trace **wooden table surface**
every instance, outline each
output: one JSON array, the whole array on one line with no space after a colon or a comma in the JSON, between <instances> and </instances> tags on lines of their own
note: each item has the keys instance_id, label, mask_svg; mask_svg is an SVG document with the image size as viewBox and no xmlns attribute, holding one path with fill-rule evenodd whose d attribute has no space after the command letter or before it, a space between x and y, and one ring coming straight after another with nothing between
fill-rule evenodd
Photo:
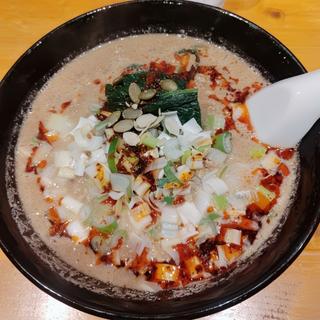
<instances>
[{"instance_id":1,"label":"wooden table surface","mask_svg":"<svg viewBox=\"0 0 320 320\"><path fill-rule=\"evenodd\" d=\"M306 248L296 261L276 280L266 288L251 298L227 310L205 318L207 320L265 320L269 319L288 320L320 320L320 228L318 230ZM241 15L255 22L273 34L294 52L308 70L320 69L320 0L225 0L225 8ZM86 11L114 2L121 1L83 0L30 0L26 1L18 0L0 0L0 80L21 54L42 36L52 29L65 21ZM32 284L18 272L0 250L0 320L36 320L93 320L97 318L71 308L50 297Z\"/></svg>"}]
</instances>

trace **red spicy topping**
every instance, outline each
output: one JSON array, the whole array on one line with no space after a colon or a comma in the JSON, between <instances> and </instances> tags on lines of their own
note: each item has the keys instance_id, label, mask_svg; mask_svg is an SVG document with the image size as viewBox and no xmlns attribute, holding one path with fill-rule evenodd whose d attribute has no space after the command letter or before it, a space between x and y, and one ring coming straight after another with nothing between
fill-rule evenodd
<instances>
[{"instance_id":1,"label":"red spicy topping","mask_svg":"<svg viewBox=\"0 0 320 320\"><path fill-rule=\"evenodd\" d=\"M32 172L36 173L36 166L33 165L33 157L35 156L36 152L38 149L38 147L36 146L34 147L33 147L30 155L27 160L27 163L25 168L25 172L29 172L28 173Z\"/></svg>"},{"instance_id":2,"label":"red spicy topping","mask_svg":"<svg viewBox=\"0 0 320 320\"><path fill-rule=\"evenodd\" d=\"M62 113L71 105L71 101L65 101L67 102L63 102L60 107L60 113Z\"/></svg>"},{"instance_id":3,"label":"red spicy topping","mask_svg":"<svg viewBox=\"0 0 320 320\"><path fill-rule=\"evenodd\" d=\"M150 63L150 71L159 71L169 75L174 73L176 68L174 65L170 64L165 61L161 60L163 61L154 61Z\"/></svg>"}]
</instances>

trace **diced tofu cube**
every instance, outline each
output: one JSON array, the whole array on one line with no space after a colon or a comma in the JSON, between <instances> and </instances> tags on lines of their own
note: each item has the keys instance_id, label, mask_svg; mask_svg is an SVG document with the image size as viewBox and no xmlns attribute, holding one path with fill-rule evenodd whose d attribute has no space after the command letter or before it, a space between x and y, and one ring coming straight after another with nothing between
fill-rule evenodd
<instances>
[{"instance_id":1,"label":"diced tofu cube","mask_svg":"<svg viewBox=\"0 0 320 320\"><path fill-rule=\"evenodd\" d=\"M169 264L163 263L159 263L157 264L156 265L156 270L154 275L154 279L158 281L164 281L177 282L179 277L179 270L177 266Z\"/></svg>"},{"instance_id":2,"label":"diced tofu cube","mask_svg":"<svg viewBox=\"0 0 320 320\"><path fill-rule=\"evenodd\" d=\"M184 262L187 269L187 271L191 279L193 279L201 277L203 274L203 268L202 264L200 260L197 256L194 256L188 259Z\"/></svg>"}]
</instances>

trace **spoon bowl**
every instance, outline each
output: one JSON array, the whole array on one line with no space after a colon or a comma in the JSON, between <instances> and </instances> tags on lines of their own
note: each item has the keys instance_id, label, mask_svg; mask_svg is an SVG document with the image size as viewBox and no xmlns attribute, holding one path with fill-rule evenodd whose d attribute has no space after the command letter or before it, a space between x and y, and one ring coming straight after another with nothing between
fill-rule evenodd
<instances>
[{"instance_id":1,"label":"spoon bowl","mask_svg":"<svg viewBox=\"0 0 320 320\"><path fill-rule=\"evenodd\" d=\"M250 119L255 131L257 138L262 142L275 147L288 148L296 146L299 142L306 134L320 116L320 70L282 80L264 88L253 95L246 102L249 111Z\"/></svg>"}]
</instances>

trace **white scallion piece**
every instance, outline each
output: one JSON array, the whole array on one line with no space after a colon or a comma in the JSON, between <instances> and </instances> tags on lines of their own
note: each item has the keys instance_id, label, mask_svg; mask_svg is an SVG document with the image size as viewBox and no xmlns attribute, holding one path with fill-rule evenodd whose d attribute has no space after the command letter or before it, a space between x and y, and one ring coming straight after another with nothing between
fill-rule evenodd
<instances>
[{"instance_id":1,"label":"white scallion piece","mask_svg":"<svg viewBox=\"0 0 320 320\"><path fill-rule=\"evenodd\" d=\"M201 127L193 117L192 119L191 119L182 125L182 130L184 134L197 134L203 131Z\"/></svg>"},{"instance_id":2,"label":"white scallion piece","mask_svg":"<svg viewBox=\"0 0 320 320\"><path fill-rule=\"evenodd\" d=\"M78 242L80 242L84 240L88 237L89 233L89 228L83 226L79 221L76 220L71 222L67 225L66 230L71 237Z\"/></svg>"},{"instance_id":3,"label":"white scallion piece","mask_svg":"<svg viewBox=\"0 0 320 320\"><path fill-rule=\"evenodd\" d=\"M184 224L187 224L192 223L193 225L197 225L200 221L203 216L203 215L197 208L193 202L190 202L186 201L181 205L176 207L176 208L181 219Z\"/></svg>"},{"instance_id":4,"label":"white scallion piece","mask_svg":"<svg viewBox=\"0 0 320 320\"><path fill-rule=\"evenodd\" d=\"M83 205L83 203L77 200L70 196L66 196L62 199L61 204L62 206L71 211L78 214L80 211Z\"/></svg>"},{"instance_id":5,"label":"white scallion piece","mask_svg":"<svg viewBox=\"0 0 320 320\"><path fill-rule=\"evenodd\" d=\"M208 192L210 193L214 193L218 195L221 195L226 193L229 189L226 183L221 179L215 176L215 173L211 172L210 172L203 177L202 181L203 189Z\"/></svg>"},{"instance_id":6,"label":"white scallion piece","mask_svg":"<svg viewBox=\"0 0 320 320\"><path fill-rule=\"evenodd\" d=\"M222 165L225 161L227 157L227 154L215 148L210 148L208 151L207 156L206 154L207 159L211 161L214 165L218 167L218 166Z\"/></svg>"},{"instance_id":7,"label":"white scallion piece","mask_svg":"<svg viewBox=\"0 0 320 320\"><path fill-rule=\"evenodd\" d=\"M224 237L224 241L229 244L241 245L241 236L242 232L239 230L228 228L227 227Z\"/></svg>"},{"instance_id":8,"label":"white scallion piece","mask_svg":"<svg viewBox=\"0 0 320 320\"><path fill-rule=\"evenodd\" d=\"M111 184L113 191L121 192L126 193L131 183L131 176L123 174L115 173L111 173L110 176Z\"/></svg>"}]
</instances>

